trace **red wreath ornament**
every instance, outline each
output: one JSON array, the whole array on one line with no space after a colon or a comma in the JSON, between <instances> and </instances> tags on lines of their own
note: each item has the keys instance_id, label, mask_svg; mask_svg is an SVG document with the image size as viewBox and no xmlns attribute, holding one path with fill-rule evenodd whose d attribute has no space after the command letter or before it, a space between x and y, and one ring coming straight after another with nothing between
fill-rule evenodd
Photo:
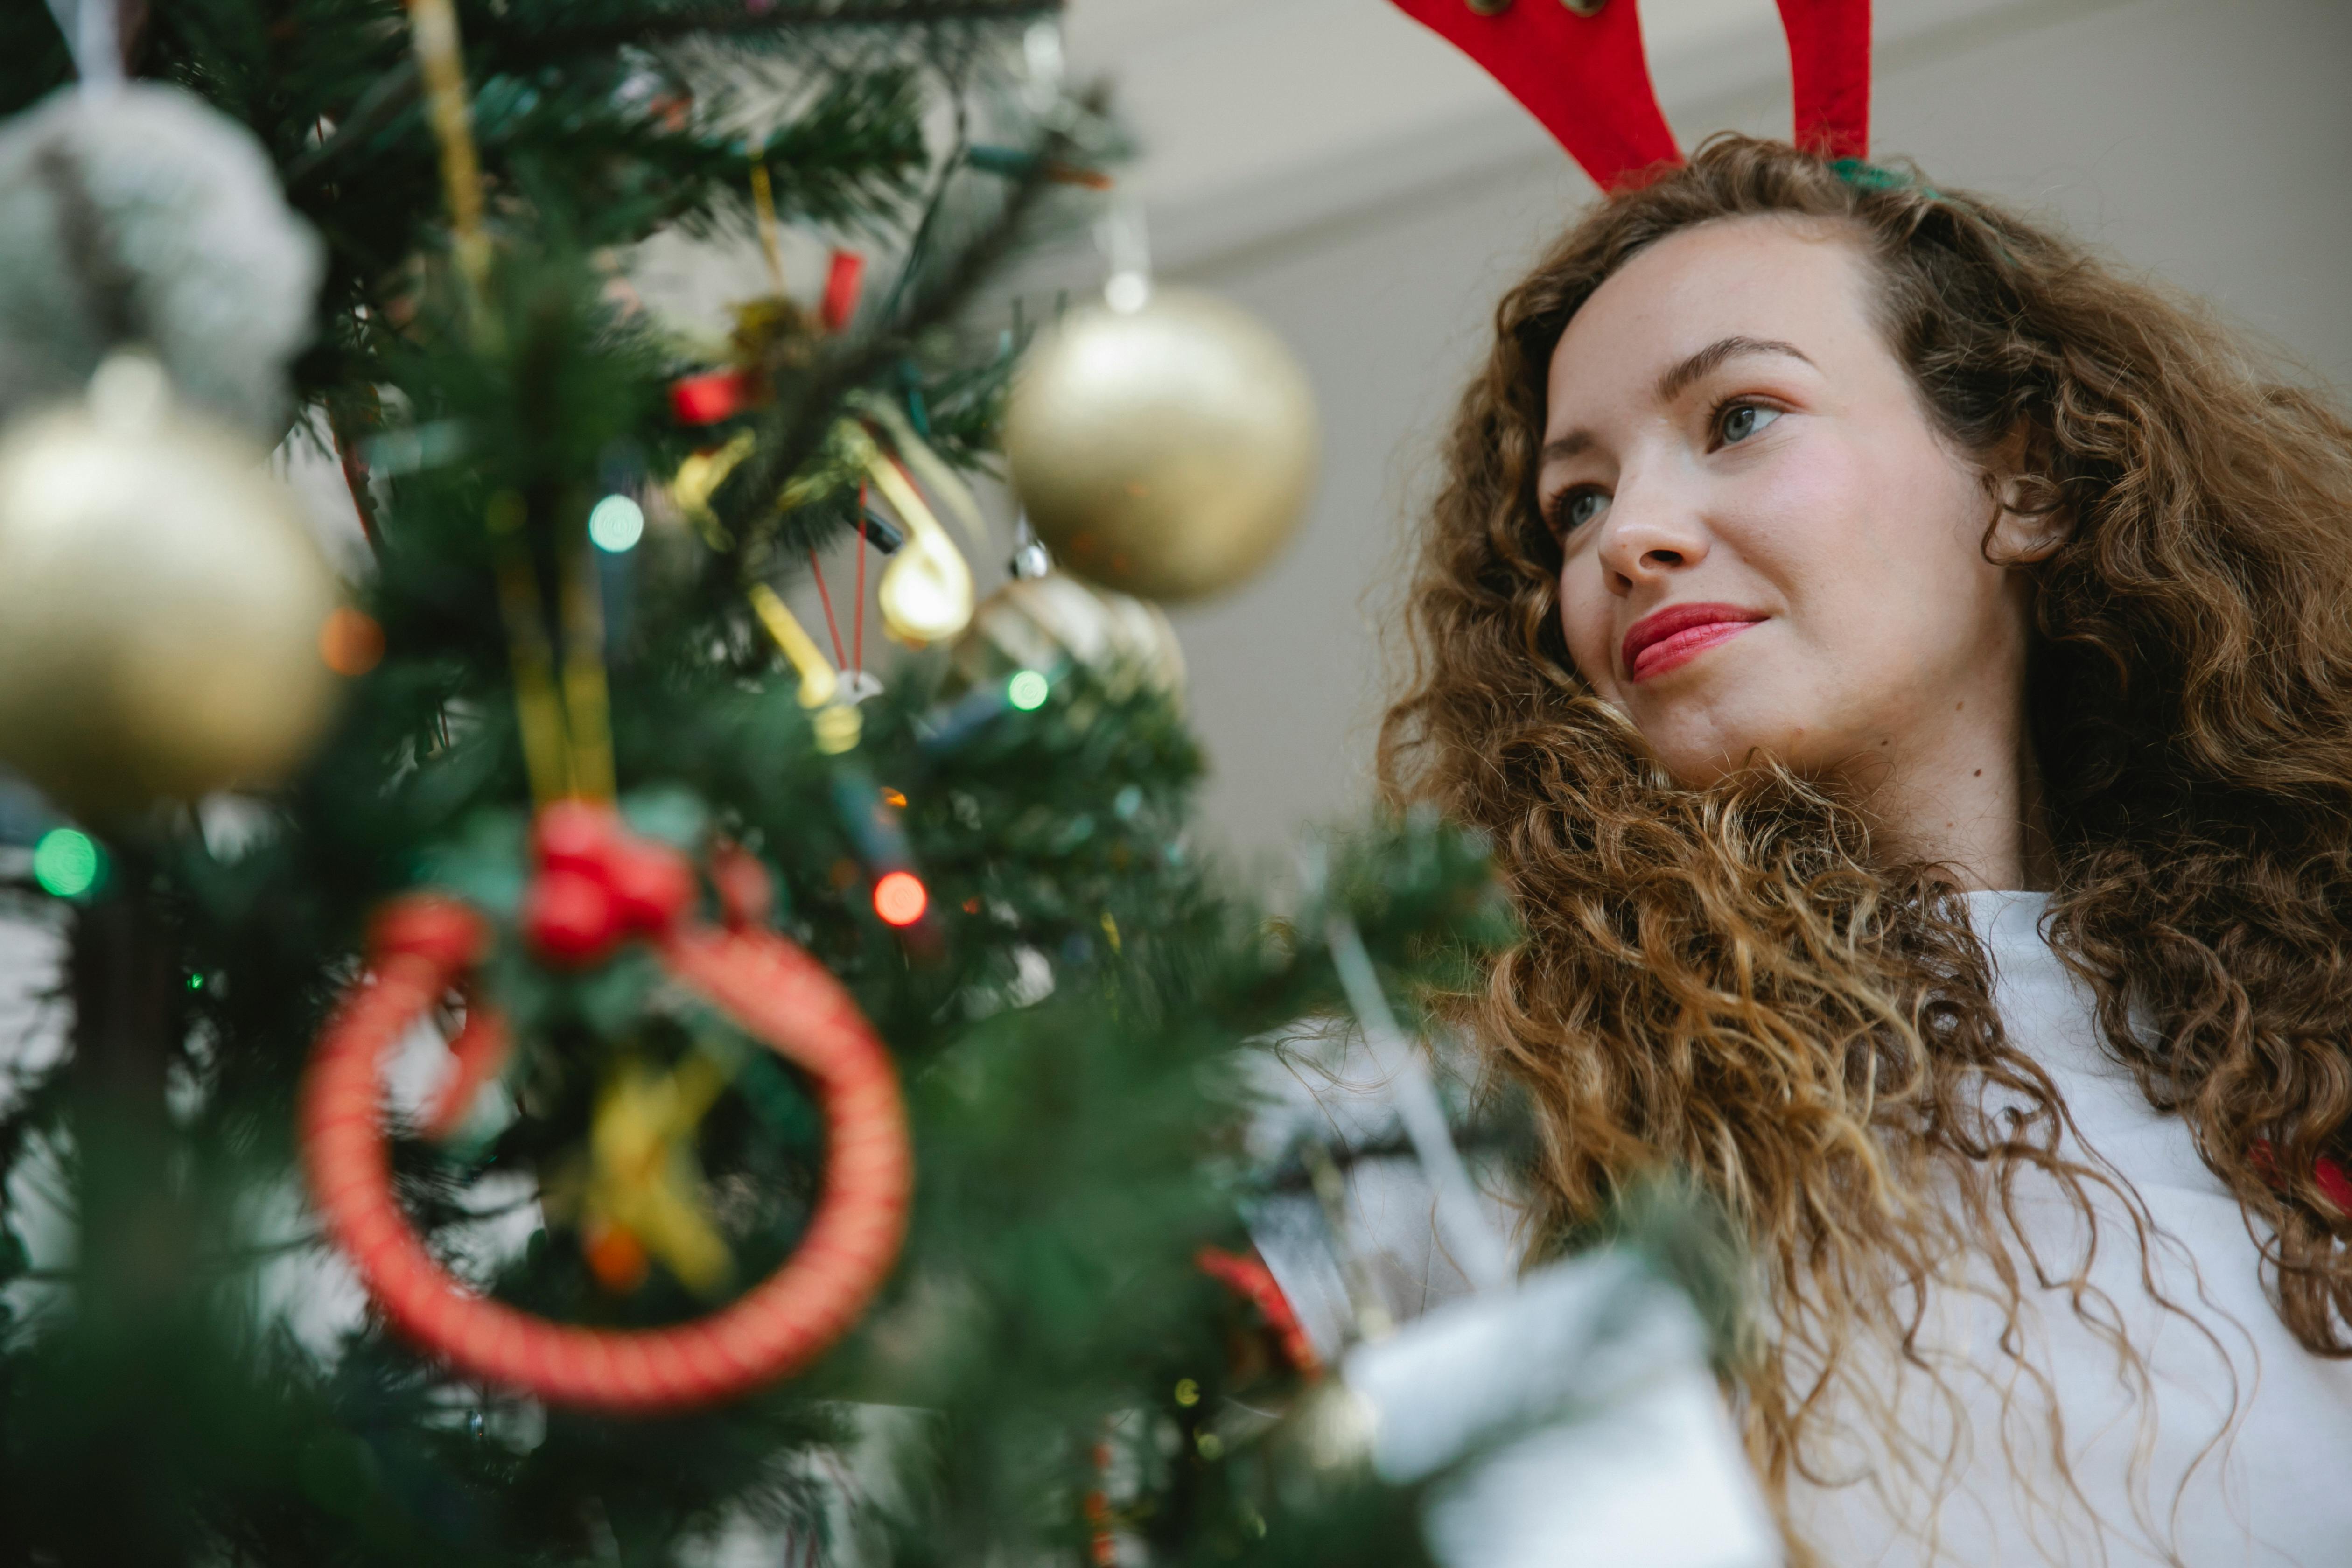
<instances>
[{"instance_id":1,"label":"red wreath ornament","mask_svg":"<svg viewBox=\"0 0 2352 1568\"><path fill-rule=\"evenodd\" d=\"M845 1332L888 1274L904 1237L913 1171L904 1111L891 1059L845 989L803 949L757 921L766 904L764 875L740 853L721 853L711 873L729 922L720 928L693 918L694 876L683 855L626 834L611 807L565 800L542 810L533 833L540 868L523 910L524 935L547 961L574 966L597 962L631 936L649 942L668 974L813 1078L827 1131L826 1168L814 1214L795 1252L769 1278L716 1313L682 1324L648 1331L610 1331L557 1323L485 1298L456 1279L426 1250L394 1198L381 1079L387 1052L488 955L493 929L480 912L447 896L422 892L390 900L373 922L369 972L345 998L320 1041L300 1095L300 1140L310 1184L327 1227L396 1331L463 1373L560 1404L615 1413L653 1413L720 1402L801 1369ZM452 1122L506 1052L506 1029L478 995L457 1045L457 1065L428 1121Z\"/></svg>"}]
</instances>

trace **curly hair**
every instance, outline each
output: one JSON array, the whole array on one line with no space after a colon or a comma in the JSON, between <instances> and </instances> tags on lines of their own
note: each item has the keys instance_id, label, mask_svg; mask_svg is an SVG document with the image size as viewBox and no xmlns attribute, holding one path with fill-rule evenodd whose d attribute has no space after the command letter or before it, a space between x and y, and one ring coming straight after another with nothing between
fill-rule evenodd
<instances>
[{"instance_id":1,"label":"curly hair","mask_svg":"<svg viewBox=\"0 0 2352 1568\"><path fill-rule=\"evenodd\" d=\"M1392 801L1429 801L1488 832L1526 931L1465 1008L1495 1063L1530 1089L1545 1130L1534 1220L1549 1238L1594 1220L1632 1180L1664 1165L1688 1171L1721 1199L1753 1246L1770 1322L1738 1374L1749 1447L1776 1501L1794 1473L1823 1480L1832 1391L1858 1392L1861 1341L1915 1361L1927 1294L1965 1256L1989 1260L1996 1304L2016 1327L2021 1285L2000 1235L2020 1173L2053 1175L2089 1216L2089 1186L2116 1190L2147 1247L2146 1212L2118 1178L2061 1153L2066 1110L2045 1075L2004 1038L1982 953L1946 870L1880 858L1856 804L1766 762L1708 788L1679 786L1574 669L1559 618L1560 550L1534 494L1550 357L1572 315L1605 279L1660 238L1706 222L1769 216L1839 234L1869 259L1877 323L1943 436L1979 457L2023 436L2032 498L2063 528L2064 542L2035 566L2026 700L2056 867L2047 932L2093 992L2105 1039L2157 1109L2180 1116L2254 1226L2281 1320L2315 1354L2352 1355L2352 1221L2315 1184L2315 1160L2352 1153L2352 427L2316 395L2281 384L2206 315L1990 202L1751 138L1720 137L1649 184L1613 195L1572 226L1497 308L1493 351L1459 403L1409 593L1410 680L1381 728L1380 776Z\"/></svg>"}]
</instances>

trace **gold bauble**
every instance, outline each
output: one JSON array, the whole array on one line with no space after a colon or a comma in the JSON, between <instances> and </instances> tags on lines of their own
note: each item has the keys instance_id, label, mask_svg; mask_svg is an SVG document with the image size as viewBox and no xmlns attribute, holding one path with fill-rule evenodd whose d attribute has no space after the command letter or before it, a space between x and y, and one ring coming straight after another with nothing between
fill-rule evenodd
<instances>
[{"instance_id":1,"label":"gold bauble","mask_svg":"<svg viewBox=\"0 0 2352 1568\"><path fill-rule=\"evenodd\" d=\"M188 799L227 785L268 782L297 763L325 726L336 682L320 652L321 627L337 605L336 583L289 493L258 468L262 454L177 410L153 362L122 357L100 369L89 402L31 416L0 435L0 756L71 812L100 819L133 811L158 798Z\"/></svg>"},{"instance_id":2,"label":"gold bauble","mask_svg":"<svg viewBox=\"0 0 2352 1568\"><path fill-rule=\"evenodd\" d=\"M1185 673L1182 653L1166 616L1154 606L1135 598L1090 586L1061 573L1007 583L976 608L970 629L954 645L953 667L971 686L990 683L1024 668L1050 674L1066 664L1091 670L1113 695L1123 695L1141 685L1176 697L1182 693Z\"/></svg>"},{"instance_id":3,"label":"gold bauble","mask_svg":"<svg viewBox=\"0 0 2352 1568\"><path fill-rule=\"evenodd\" d=\"M1158 600L1189 599L1231 586L1261 568L1289 538L1309 499L1318 455L1318 421L1306 374L1279 339L1252 317L1212 297L1180 289L1159 289L1131 311L1097 304L1075 310L1039 339L1015 377L1004 428L1013 485L1032 524L1063 566L1112 588Z\"/></svg>"}]
</instances>

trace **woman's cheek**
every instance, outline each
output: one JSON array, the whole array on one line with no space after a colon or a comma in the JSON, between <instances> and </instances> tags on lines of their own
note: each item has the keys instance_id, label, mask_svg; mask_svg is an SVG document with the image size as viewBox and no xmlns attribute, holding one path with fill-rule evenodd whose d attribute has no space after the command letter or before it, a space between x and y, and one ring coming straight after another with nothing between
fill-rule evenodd
<instances>
[{"instance_id":1,"label":"woman's cheek","mask_svg":"<svg viewBox=\"0 0 2352 1568\"><path fill-rule=\"evenodd\" d=\"M1718 510L1714 527L1747 567L1761 574L1817 575L1850 560L1854 545L1863 481L1856 464L1842 457L1829 442L1799 441L1748 477Z\"/></svg>"},{"instance_id":2,"label":"woman's cheek","mask_svg":"<svg viewBox=\"0 0 2352 1568\"><path fill-rule=\"evenodd\" d=\"M1598 566L1590 556L1570 559L1562 571L1559 601L1563 633L1572 660L1579 672L1599 695L1613 696L1613 663L1610 639L1613 618L1606 588L1600 582Z\"/></svg>"},{"instance_id":3,"label":"woman's cheek","mask_svg":"<svg viewBox=\"0 0 2352 1568\"><path fill-rule=\"evenodd\" d=\"M1796 622L1807 640L1833 628L1810 624L1874 612L1899 573L1889 571L1886 537L1873 524L1862 466L1824 442L1789 453L1717 510L1713 521L1719 552L1760 589L1758 605Z\"/></svg>"}]
</instances>

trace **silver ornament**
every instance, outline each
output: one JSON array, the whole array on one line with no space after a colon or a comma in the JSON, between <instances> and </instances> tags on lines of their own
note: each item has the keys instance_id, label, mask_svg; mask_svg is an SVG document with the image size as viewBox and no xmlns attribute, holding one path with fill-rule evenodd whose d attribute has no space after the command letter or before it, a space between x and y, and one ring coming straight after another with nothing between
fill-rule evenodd
<instances>
[{"instance_id":1,"label":"silver ornament","mask_svg":"<svg viewBox=\"0 0 2352 1568\"><path fill-rule=\"evenodd\" d=\"M324 248L310 226L286 205L268 153L247 128L176 88L138 83L95 93L69 88L0 126L0 421L78 395L109 351L131 342L153 352L189 405L268 447L282 436L287 414L286 364L311 336L314 299L324 269Z\"/></svg>"}]
</instances>

